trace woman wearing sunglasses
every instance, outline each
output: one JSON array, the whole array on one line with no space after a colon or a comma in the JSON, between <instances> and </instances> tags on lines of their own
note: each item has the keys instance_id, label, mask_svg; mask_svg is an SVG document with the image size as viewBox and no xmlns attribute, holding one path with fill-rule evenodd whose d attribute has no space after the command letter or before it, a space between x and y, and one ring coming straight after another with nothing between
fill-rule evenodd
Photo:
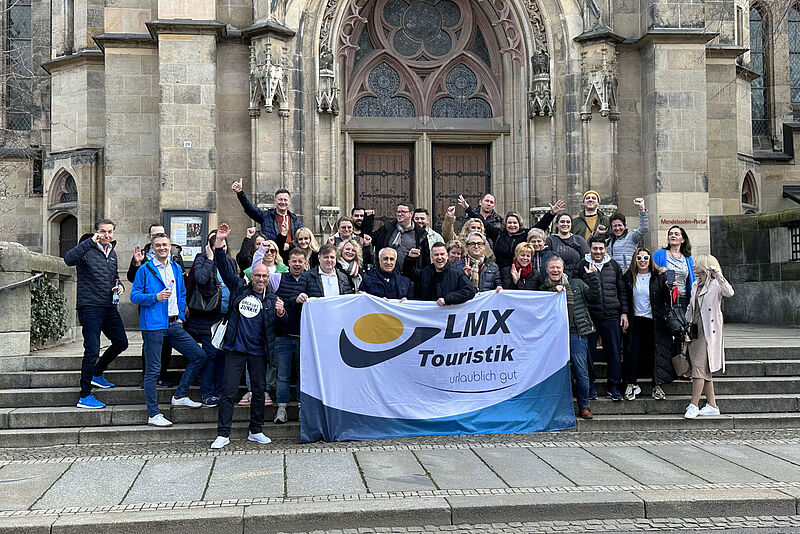
<instances>
[{"instance_id":1,"label":"woman wearing sunglasses","mask_svg":"<svg viewBox=\"0 0 800 534\"><path fill-rule=\"evenodd\" d=\"M674 381L675 377L671 360L673 353L673 338L665 317L669 309L670 291L664 269L656 266L649 249L639 247L635 252L629 269L622 277L623 283L633 310L632 317L626 333L627 337L624 344L623 379L627 384L624 396L625 400L634 400L641 391L637 381L640 372L649 369L653 382L652 397L663 401L666 397L661 385Z\"/></svg>"},{"instance_id":2,"label":"woman wearing sunglasses","mask_svg":"<svg viewBox=\"0 0 800 534\"><path fill-rule=\"evenodd\" d=\"M249 281L252 268L259 264L263 264L267 266L270 274L278 274L288 272L288 268L283 261L282 257L279 253L279 249L277 243L272 240L266 240L254 253L251 268L245 270L245 276Z\"/></svg>"}]
</instances>

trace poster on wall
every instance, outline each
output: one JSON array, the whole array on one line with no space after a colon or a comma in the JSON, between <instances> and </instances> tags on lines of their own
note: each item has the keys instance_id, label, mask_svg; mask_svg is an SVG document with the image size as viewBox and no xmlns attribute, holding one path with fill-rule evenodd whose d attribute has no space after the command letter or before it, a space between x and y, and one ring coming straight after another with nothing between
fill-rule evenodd
<instances>
[{"instance_id":1,"label":"poster on wall","mask_svg":"<svg viewBox=\"0 0 800 534\"><path fill-rule=\"evenodd\" d=\"M203 213L185 213L165 213L165 226L169 234L171 242L181 246L182 250L181 255L184 263L191 263L196 255L204 250L204 236L206 232L207 220L207 214Z\"/></svg>"}]
</instances>

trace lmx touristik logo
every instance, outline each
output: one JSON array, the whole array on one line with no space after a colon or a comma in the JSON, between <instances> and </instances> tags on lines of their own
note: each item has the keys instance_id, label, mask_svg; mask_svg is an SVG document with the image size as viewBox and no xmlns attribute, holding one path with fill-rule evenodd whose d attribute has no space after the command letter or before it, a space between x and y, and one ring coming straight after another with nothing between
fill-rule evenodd
<instances>
[{"instance_id":1,"label":"lmx touristik logo","mask_svg":"<svg viewBox=\"0 0 800 534\"><path fill-rule=\"evenodd\" d=\"M364 368L376 365L408 352L442 332L441 328L420 326L415 328L411 335L403 342L390 348L372 351L355 346L344 329L340 332L339 349L342 360L349 366L355 368ZM510 334L507 322L514 310L509 308L503 311L494 309L467 313L462 327L457 314L449 314L444 334L444 340L484 336L499 333ZM434 350L419 350L421 368L430 365L434 367L486 362L513 361L513 348L499 344L489 346L482 350L476 350L471 346L466 350L441 355ZM402 337L405 331L405 327L400 319L387 313L371 313L361 317L353 324L353 333L360 341L373 345L381 345L392 342Z\"/></svg>"}]
</instances>

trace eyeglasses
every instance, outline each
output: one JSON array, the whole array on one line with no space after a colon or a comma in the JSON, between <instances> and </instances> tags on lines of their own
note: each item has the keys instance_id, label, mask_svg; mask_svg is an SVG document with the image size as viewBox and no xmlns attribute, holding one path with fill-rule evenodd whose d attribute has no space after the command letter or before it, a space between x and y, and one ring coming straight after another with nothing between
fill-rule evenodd
<instances>
[{"instance_id":1,"label":"eyeglasses","mask_svg":"<svg viewBox=\"0 0 800 534\"><path fill-rule=\"evenodd\" d=\"M270 277L269 276L269 274L252 274L251 277L254 278L262 279Z\"/></svg>"},{"instance_id":2,"label":"eyeglasses","mask_svg":"<svg viewBox=\"0 0 800 534\"><path fill-rule=\"evenodd\" d=\"M646 256L638 255L636 256L636 260L642 261L643 260L649 260L650 258L650 256Z\"/></svg>"},{"instance_id":3,"label":"eyeglasses","mask_svg":"<svg viewBox=\"0 0 800 534\"><path fill-rule=\"evenodd\" d=\"M485 245L483 242L469 242L468 241L467 246L474 246L481 247Z\"/></svg>"}]
</instances>

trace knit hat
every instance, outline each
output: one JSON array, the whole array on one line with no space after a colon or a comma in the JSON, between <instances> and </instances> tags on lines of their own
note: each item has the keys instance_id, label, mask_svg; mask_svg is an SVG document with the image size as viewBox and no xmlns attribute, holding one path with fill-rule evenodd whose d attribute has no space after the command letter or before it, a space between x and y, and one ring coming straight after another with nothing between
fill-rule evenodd
<instances>
[{"instance_id":1,"label":"knit hat","mask_svg":"<svg viewBox=\"0 0 800 534\"><path fill-rule=\"evenodd\" d=\"M585 201L587 195L592 194L593 194L597 197L598 201L599 204L600 200L600 196L598 192L594 190L589 190L585 192L582 199L582 202Z\"/></svg>"}]
</instances>

